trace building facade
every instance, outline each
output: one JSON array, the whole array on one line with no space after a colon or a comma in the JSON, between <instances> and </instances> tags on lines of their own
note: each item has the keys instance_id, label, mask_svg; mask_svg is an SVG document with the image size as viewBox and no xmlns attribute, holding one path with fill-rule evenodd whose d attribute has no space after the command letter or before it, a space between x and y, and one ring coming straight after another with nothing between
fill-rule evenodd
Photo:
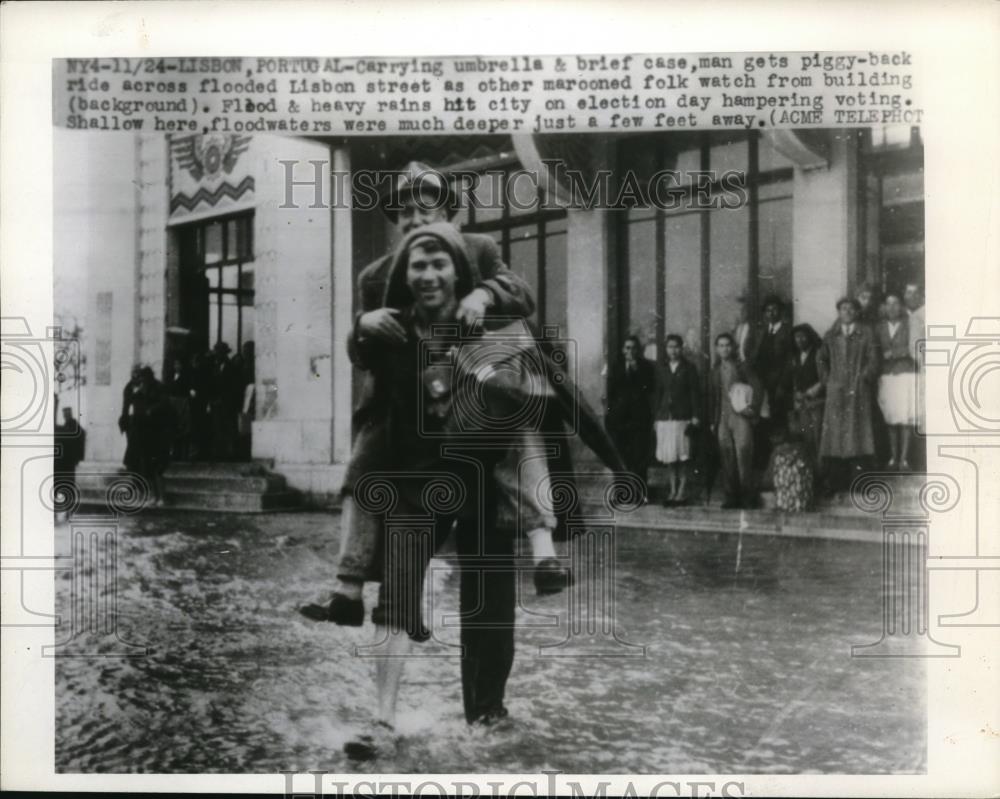
<instances>
[{"instance_id":1,"label":"building facade","mask_svg":"<svg viewBox=\"0 0 1000 799\"><path fill-rule=\"evenodd\" d=\"M442 137L326 139L215 135L180 137L57 132L57 164L65 190L56 199L55 272L66 301L81 307L88 374L79 413L88 433L88 462L119 464L125 444L116 424L131 366L142 362L164 375L173 363L224 340L234 352L249 352L255 396L251 438L251 457L268 461L294 486L320 499L338 491L351 444L351 412L359 382L343 346L353 323L355 277L363 267L393 246L399 235L379 209L352 207L350 176L363 170L396 170L415 158L447 172L477 173L484 176L453 220L460 228L495 236L506 262L532 285L538 301L537 320L575 341L577 382L595 407L603 406L606 366L628 333L638 333L653 356L668 333L680 333L694 354L708 355L714 334L735 327L742 299L753 318L763 297L774 292L788 301L792 319L825 331L835 317L834 300L866 281L884 289L923 279L923 152L917 129L701 133L607 137ZM640 197L618 208L576 206L560 165L586 177L610 174L615 197L629 172L642 180L664 169L680 175L677 191L686 197L738 187L743 199L737 208L657 207Z\"/></svg>"}]
</instances>

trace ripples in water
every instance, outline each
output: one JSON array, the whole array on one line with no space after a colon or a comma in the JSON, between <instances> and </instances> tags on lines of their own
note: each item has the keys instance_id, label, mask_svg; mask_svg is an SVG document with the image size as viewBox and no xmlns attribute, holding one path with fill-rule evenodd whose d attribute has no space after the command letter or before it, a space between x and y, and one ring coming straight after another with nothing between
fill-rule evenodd
<instances>
[{"instance_id":1,"label":"ripples in water","mask_svg":"<svg viewBox=\"0 0 1000 799\"><path fill-rule=\"evenodd\" d=\"M644 658L539 657L566 634L539 624L540 616L565 609L564 597L536 598L524 574L515 666L508 686L509 721L489 730L471 729L462 721L456 630L444 629L406 666L398 726L403 738L396 759L367 767L380 773L535 772L553 768L568 773L678 773L919 772L925 767L924 670L921 660L851 659L850 645L878 640L880 629L880 548L857 543L746 536L736 569L736 538L730 535L630 533L619 540L615 586L617 631L622 640L647 647ZM257 517L164 514L129 520L119 536L117 586L120 636L151 648L148 657L57 659L56 768L69 772L198 772L357 771L366 768L346 761L340 749L374 707L373 661L355 656L355 647L370 644L374 629L319 625L300 619L295 609L331 585L337 550L335 515L291 514ZM457 573L438 572L433 593L435 614L457 612ZM70 578L59 572L56 599L68 609ZM374 586L366 587L366 605L374 603Z\"/></svg>"}]
</instances>

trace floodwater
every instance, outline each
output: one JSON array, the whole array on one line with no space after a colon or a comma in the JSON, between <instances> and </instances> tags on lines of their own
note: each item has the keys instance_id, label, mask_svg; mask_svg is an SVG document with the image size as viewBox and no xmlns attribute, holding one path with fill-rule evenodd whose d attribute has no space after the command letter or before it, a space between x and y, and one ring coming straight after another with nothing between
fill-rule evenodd
<instances>
[{"instance_id":1,"label":"floodwater","mask_svg":"<svg viewBox=\"0 0 1000 799\"><path fill-rule=\"evenodd\" d=\"M344 628L301 620L295 608L329 590L336 560L339 517L324 512L246 516L159 512L124 520L117 535L117 598L119 639L150 648L146 656L118 657L125 645L81 634L64 651L84 656L56 660L56 767L61 772L211 772L272 773L288 771L408 773L533 772L549 769L570 773L919 773L925 769L925 671L920 659L852 659L849 647L878 640L881 628L880 548L866 543L690 533L623 533L618 540L614 589L617 644L605 638L564 647L567 595L537 598L525 573L514 669L508 684L509 720L491 729L469 729L462 718L456 629L440 624L441 614L457 611L457 572L436 571L432 594L438 639L420 646L407 668L400 699L401 746L395 758L362 765L349 763L340 749L374 707L373 661L355 652L373 641L374 627ZM68 620L72 578L67 571L57 577L57 601ZM57 526L59 549L69 552L69 526ZM55 639L74 635L66 618ZM618 657L578 657L581 651ZM584 577L579 592L596 587Z\"/></svg>"}]
</instances>

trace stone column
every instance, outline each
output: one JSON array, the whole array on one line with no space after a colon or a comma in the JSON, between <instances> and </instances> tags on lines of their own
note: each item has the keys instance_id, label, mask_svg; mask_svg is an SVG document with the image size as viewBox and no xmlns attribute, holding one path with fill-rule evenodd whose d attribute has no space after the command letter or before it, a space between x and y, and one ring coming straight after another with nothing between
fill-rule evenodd
<instances>
[{"instance_id":1,"label":"stone column","mask_svg":"<svg viewBox=\"0 0 1000 799\"><path fill-rule=\"evenodd\" d=\"M162 135L144 135L139 136L137 153L138 163L137 171L139 190L138 225L138 305L136 336L139 346L140 361L145 365L151 366L158 378L162 376L167 312L166 278L167 252L168 185L169 157L167 142Z\"/></svg>"},{"instance_id":2,"label":"stone column","mask_svg":"<svg viewBox=\"0 0 1000 799\"><path fill-rule=\"evenodd\" d=\"M793 192L793 270L794 316L797 322L807 322L821 333L829 327L836 314L834 306L838 297L846 293L852 285L857 263L857 139L852 131L845 130L832 134L826 167L812 162L795 166Z\"/></svg>"},{"instance_id":3,"label":"stone column","mask_svg":"<svg viewBox=\"0 0 1000 799\"><path fill-rule=\"evenodd\" d=\"M607 349L610 332L609 297L609 273L612 261L610 236L611 214L604 209L568 210L567 272L567 321L565 335L572 341L571 358L575 348L575 360L572 365L572 374L585 398L596 411L602 409L605 390L604 368L607 361Z\"/></svg>"},{"instance_id":4,"label":"stone column","mask_svg":"<svg viewBox=\"0 0 1000 799\"><path fill-rule=\"evenodd\" d=\"M338 489L341 467L335 467L338 413L335 409L335 384L338 403L342 404L340 380L350 381L350 371L341 372L333 353L344 344L335 342L335 295L342 289L347 290L346 308L350 309L350 280L334 272L334 215L331 211L330 169L334 159L329 144L283 137L255 136L252 151L256 165L255 263L258 285L255 299L259 314L257 333L258 415L253 431L253 457L272 459L294 488L325 495ZM345 230L341 214L337 215L339 231ZM288 175L299 184L288 190ZM337 249L350 248L349 238Z\"/></svg>"},{"instance_id":5,"label":"stone column","mask_svg":"<svg viewBox=\"0 0 1000 799\"><path fill-rule=\"evenodd\" d=\"M87 462L120 465L126 442L117 427L123 388L129 377L131 366L142 357L137 336L140 316L139 205L154 203L156 192L166 193L165 183L149 185L140 182L140 161L153 159L152 140L132 134L81 133L56 130L55 168L60 177L60 191L55 193L53 249L57 272L72 279L74 288L85 293L84 347L87 380L83 389L79 411L80 423L87 432L85 457ZM155 178L147 164L143 165L147 181Z\"/></svg>"},{"instance_id":6,"label":"stone column","mask_svg":"<svg viewBox=\"0 0 1000 799\"><path fill-rule=\"evenodd\" d=\"M352 214L349 177L338 177L342 192L334 196L331 217L333 240L331 313L333 317L332 363L333 427L333 461L338 464L346 464L351 452L351 420L353 400L352 386L353 368L347 353L346 342L353 325L353 300L354 296ZM351 167L349 148L343 145L332 148L332 166L334 175L349 176Z\"/></svg>"}]
</instances>

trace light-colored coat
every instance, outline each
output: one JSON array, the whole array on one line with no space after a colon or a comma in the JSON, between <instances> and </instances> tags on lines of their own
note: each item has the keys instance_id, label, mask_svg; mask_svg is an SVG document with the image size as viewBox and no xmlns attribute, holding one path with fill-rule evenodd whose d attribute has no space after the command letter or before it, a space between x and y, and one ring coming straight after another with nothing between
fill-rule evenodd
<instances>
[{"instance_id":1,"label":"light-colored coat","mask_svg":"<svg viewBox=\"0 0 1000 799\"><path fill-rule=\"evenodd\" d=\"M824 457L853 458L875 455L871 396L880 370L879 353L872 328L857 321L850 336L845 336L841 324L836 324L825 336L817 358L821 377L826 387L826 400L819 454Z\"/></svg>"}]
</instances>

